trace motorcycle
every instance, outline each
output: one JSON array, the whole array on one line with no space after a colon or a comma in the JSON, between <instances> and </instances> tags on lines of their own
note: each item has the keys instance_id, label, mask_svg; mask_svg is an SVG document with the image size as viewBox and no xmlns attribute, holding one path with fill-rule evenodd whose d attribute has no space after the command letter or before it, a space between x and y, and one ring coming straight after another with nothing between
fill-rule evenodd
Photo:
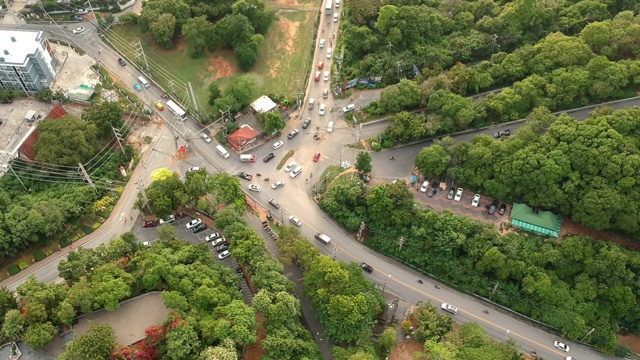
<instances>
[{"instance_id":1,"label":"motorcycle","mask_svg":"<svg viewBox=\"0 0 640 360\"><path fill-rule=\"evenodd\" d=\"M268 181L269 181L269 178L267 177L263 180Z\"/></svg>"},{"instance_id":2,"label":"motorcycle","mask_svg":"<svg viewBox=\"0 0 640 360\"><path fill-rule=\"evenodd\" d=\"M440 286L436 284L435 287L435 288L440 289Z\"/></svg>"},{"instance_id":3,"label":"motorcycle","mask_svg":"<svg viewBox=\"0 0 640 360\"><path fill-rule=\"evenodd\" d=\"M396 156L392 156L391 155L390 160L395 160L396 158Z\"/></svg>"},{"instance_id":4,"label":"motorcycle","mask_svg":"<svg viewBox=\"0 0 640 360\"><path fill-rule=\"evenodd\" d=\"M420 279L416 281L420 284L423 284L423 281Z\"/></svg>"}]
</instances>

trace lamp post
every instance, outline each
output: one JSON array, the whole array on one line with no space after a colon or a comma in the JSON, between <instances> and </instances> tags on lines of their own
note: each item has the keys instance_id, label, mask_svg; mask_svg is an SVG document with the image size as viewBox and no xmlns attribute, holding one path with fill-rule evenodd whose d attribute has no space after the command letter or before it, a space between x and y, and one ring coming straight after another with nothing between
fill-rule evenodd
<instances>
[{"instance_id":1,"label":"lamp post","mask_svg":"<svg viewBox=\"0 0 640 360\"><path fill-rule=\"evenodd\" d=\"M388 277L385 282L383 286L382 291L384 293L388 282L391 277L390 273L388 276Z\"/></svg>"}]
</instances>

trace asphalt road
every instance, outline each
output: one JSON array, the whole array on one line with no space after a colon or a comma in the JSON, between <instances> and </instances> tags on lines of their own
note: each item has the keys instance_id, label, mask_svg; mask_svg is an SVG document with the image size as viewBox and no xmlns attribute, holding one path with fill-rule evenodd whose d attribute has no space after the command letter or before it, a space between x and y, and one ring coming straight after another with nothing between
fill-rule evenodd
<instances>
[{"instance_id":1,"label":"asphalt road","mask_svg":"<svg viewBox=\"0 0 640 360\"><path fill-rule=\"evenodd\" d=\"M364 261L373 266L376 271L366 276L381 287L410 303L429 300L437 304L444 301L459 307L459 313L453 317L459 322L479 322L491 337L499 341L510 339L517 341L526 352L535 349L544 359L563 359L567 355L551 345L559 337L530 325L522 320L492 309L488 315L482 312L486 307L483 303L469 296L443 287L436 289L432 281L426 280L421 284L417 283L417 279L425 279L420 274L395 261L373 251L354 240L322 212L312 200L310 194L311 183L328 166L344 160L354 163L355 150L345 149L345 145L376 134L387 125L383 122L364 126L361 132L348 127L341 121L337 121L341 116L340 112L328 113L322 117L316 112L312 113L312 127L290 140L283 138L285 145L274 152L269 144L251 151L258 157L257 163L240 163L235 155L225 160L214 151L215 143L206 144L197 134L202 129L191 118L183 124L191 131L191 144L196 154L187 161L172 166L169 156L175 152L177 144L171 132L172 124L176 133L184 133L166 110L160 114L169 124L153 141L154 150L148 157L138 178L144 185L153 169L165 167L184 173L189 166L206 166L210 173L223 170L233 173L241 170L262 174L262 179L258 176L253 180L264 188L260 193L248 192L250 196L265 208L270 208L266 201L273 196L284 206L280 216L294 214L304 222L300 231L325 254L341 261ZM414 157L428 142L373 154L374 175L388 177L407 177ZM120 67L116 62L118 55L88 36L85 40L76 42L86 51L99 59L101 63L121 81L128 83L140 75L132 66ZM280 157L290 149L297 150L293 160L303 167L303 174L292 180L284 170L276 170ZM130 229L134 224L115 221L99 236L95 237L87 246L94 247ZM570 355L578 359L611 359L589 348L565 341L571 348ZM116 220L123 220L130 216L137 216L136 212L131 210L136 197L134 191L120 199L123 209ZM57 261L35 272L36 278L41 281L57 281ZM321 100L321 92L325 85L318 86L311 80L307 95ZM457 135L458 139L465 140L478 133L492 133L501 128L496 127ZM144 90L145 99L158 99L162 91L154 86ZM313 239L315 232L324 232L333 238L328 246ZM287 184L282 188L273 191L268 185L276 180L284 180ZM278 156L269 163L262 163L262 157L272 151ZM326 133L326 125L330 118L337 122L333 133ZM616 106L629 106L638 104L638 99L617 102ZM344 105L330 98L326 100L327 109ZM311 158L316 151L322 154L320 162L314 163ZM321 133L321 140L313 141L313 134L316 130ZM517 124L502 125L515 131ZM24 278L11 284L10 289L24 281ZM390 154L397 156L399 160L389 161ZM61 32L57 29L50 32L55 35ZM242 180L245 189L249 182ZM586 116L576 111L575 116ZM269 182L263 181L264 177L270 177ZM304 111L300 118L308 117ZM316 52L321 57L324 50ZM331 29L336 29L332 22Z\"/></svg>"}]
</instances>

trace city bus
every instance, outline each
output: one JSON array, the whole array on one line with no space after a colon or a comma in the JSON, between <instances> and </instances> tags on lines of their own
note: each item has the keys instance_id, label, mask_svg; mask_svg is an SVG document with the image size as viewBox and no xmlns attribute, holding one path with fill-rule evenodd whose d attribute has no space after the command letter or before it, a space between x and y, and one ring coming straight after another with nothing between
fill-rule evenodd
<instances>
[{"instance_id":1,"label":"city bus","mask_svg":"<svg viewBox=\"0 0 640 360\"><path fill-rule=\"evenodd\" d=\"M331 15L333 10L333 1L331 0L326 0L326 2L325 11L327 15Z\"/></svg>"},{"instance_id":2,"label":"city bus","mask_svg":"<svg viewBox=\"0 0 640 360\"><path fill-rule=\"evenodd\" d=\"M171 100L167 100L166 103L167 107L177 116L183 121L187 120L186 113L186 112L174 102Z\"/></svg>"}]
</instances>

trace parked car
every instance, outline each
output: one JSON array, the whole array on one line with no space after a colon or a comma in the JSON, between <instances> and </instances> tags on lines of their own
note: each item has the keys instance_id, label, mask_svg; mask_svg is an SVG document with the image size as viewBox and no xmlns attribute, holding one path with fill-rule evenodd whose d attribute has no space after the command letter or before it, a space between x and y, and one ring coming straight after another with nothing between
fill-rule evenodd
<instances>
[{"instance_id":1,"label":"parked car","mask_svg":"<svg viewBox=\"0 0 640 360\"><path fill-rule=\"evenodd\" d=\"M217 239L221 238L221 237L220 233L216 232L215 232L211 234L206 236L205 238L205 242L211 242Z\"/></svg>"},{"instance_id":2,"label":"parked car","mask_svg":"<svg viewBox=\"0 0 640 360\"><path fill-rule=\"evenodd\" d=\"M316 152L313 158L313 162L318 162L321 155L322 154L318 152L317 154Z\"/></svg>"},{"instance_id":3,"label":"parked car","mask_svg":"<svg viewBox=\"0 0 640 360\"><path fill-rule=\"evenodd\" d=\"M303 129L307 129L310 124L311 120L311 118L306 118L302 125L302 126Z\"/></svg>"},{"instance_id":4,"label":"parked car","mask_svg":"<svg viewBox=\"0 0 640 360\"><path fill-rule=\"evenodd\" d=\"M350 112L355 110L355 105L353 104L348 104L347 106L343 108L343 112L346 113Z\"/></svg>"},{"instance_id":5,"label":"parked car","mask_svg":"<svg viewBox=\"0 0 640 360\"><path fill-rule=\"evenodd\" d=\"M164 106L160 101L156 101L158 102L155 102L155 106L158 110L162 111L164 110Z\"/></svg>"},{"instance_id":6,"label":"parked car","mask_svg":"<svg viewBox=\"0 0 640 360\"><path fill-rule=\"evenodd\" d=\"M192 166L194 167L190 167L188 170L188 172L194 172L199 171L202 169L199 167Z\"/></svg>"},{"instance_id":7,"label":"parked car","mask_svg":"<svg viewBox=\"0 0 640 360\"><path fill-rule=\"evenodd\" d=\"M231 254L229 250L226 250L217 255L220 260L223 260L231 256Z\"/></svg>"},{"instance_id":8,"label":"parked car","mask_svg":"<svg viewBox=\"0 0 640 360\"><path fill-rule=\"evenodd\" d=\"M457 314L458 310L457 308L447 303L442 303L440 308L452 314Z\"/></svg>"},{"instance_id":9,"label":"parked car","mask_svg":"<svg viewBox=\"0 0 640 360\"><path fill-rule=\"evenodd\" d=\"M272 189L276 189L284 186L285 184L282 180L278 180L280 181L277 181L271 185Z\"/></svg>"},{"instance_id":10,"label":"parked car","mask_svg":"<svg viewBox=\"0 0 640 360\"><path fill-rule=\"evenodd\" d=\"M145 241L141 244L145 247L150 248L151 246L151 242L147 241Z\"/></svg>"},{"instance_id":11,"label":"parked car","mask_svg":"<svg viewBox=\"0 0 640 360\"><path fill-rule=\"evenodd\" d=\"M201 133L201 137L203 138L206 143L211 143L212 141L212 140L207 134L203 133Z\"/></svg>"},{"instance_id":12,"label":"parked car","mask_svg":"<svg viewBox=\"0 0 640 360\"><path fill-rule=\"evenodd\" d=\"M216 252L220 253L229 249L229 244L225 243L222 244L215 247L216 251Z\"/></svg>"},{"instance_id":13,"label":"parked car","mask_svg":"<svg viewBox=\"0 0 640 360\"><path fill-rule=\"evenodd\" d=\"M295 129L291 131L287 136L288 139L292 139L299 134L300 131L297 129Z\"/></svg>"},{"instance_id":14,"label":"parked car","mask_svg":"<svg viewBox=\"0 0 640 360\"><path fill-rule=\"evenodd\" d=\"M126 60L125 62L122 58L118 58L117 62L120 64L118 65L125 66L127 65Z\"/></svg>"},{"instance_id":15,"label":"parked car","mask_svg":"<svg viewBox=\"0 0 640 360\"><path fill-rule=\"evenodd\" d=\"M330 133L332 133L334 129L334 123L333 121L329 121L327 128L327 132Z\"/></svg>"},{"instance_id":16,"label":"parked car","mask_svg":"<svg viewBox=\"0 0 640 360\"><path fill-rule=\"evenodd\" d=\"M296 162L294 161L290 162L285 168L285 172L289 172L290 171L296 166Z\"/></svg>"},{"instance_id":17,"label":"parked car","mask_svg":"<svg viewBox=\"0 0 640 360\"><path fill-rule=\"evenodd\" d=\"M429 183L426 179L422 184L420 188L420 192L425 193L426 193L429 186Z\"/></svg>"},{"instance_id":18,"label":"parked car","mask_svg":"<svg viewBox=\"0 0 640 360\"><path fill-rule=\"evenodd\" d=\"M73 30L73 34L79 34L84 32L87 30L83 27L79 27Z\"/></svg>"},{"instance_id":19,"label":"parked car","mask_svg":"<svg viewBox=\"0 0 640 360\"><path fill-rule=\"evenodd\" d=\"M358 173L359 178L364 182L367 183L370 181L370 176L363 173Z\"/></svg>"},{"instance_id":20,"label":"parked car","mask_svg":"<svg viewBox=\"0 0 640 360\"><path fill-rule=\"evenodd\" d=\"M428 189L427 194L428 197L432 197L435 193L436 192L436 188L437 184L434 184L433 186Z\"/></svg>"},{"instance_id":21,"label":"parked car","mask_svg":"<svg viewBox=\"0 0 640 360\"><path fill-rule=\"evenodd\" d=\"M260 186L256 184L251 184L248 186L249 190L256 192L261 192L262 189L261 186Z\"/></svg>"},{"instance_id":22,"label":"parked car","mask_svg":"<svg viewBox=\"0 0 640 360\"><path fill-rule=\"evenodd\" d=\"M273 159L275 157L274 153L270 153L264 157L263 161L266 163Z\"/></svg>"},{"instance_id":23,"label":"parked car","mask_svg":"<svg viewBox=\"0 0 640 360\"><path fill-rule=\"evenodd\" d=\"M252 174L244 172L240 172L236 175L239 177L246 180L252 180Z\"/></svg>"},{"instance_id":24,"label":"parked car","mask_svg":"<svg viewBox=\"0 0 640 360\"><path fill-rule=\"evenodd\" d=\"M169 223L174 222L176 219L174 215L170 215L165 219L161 219L159 220L159 224L162 225Z\"/></svg>"},{"instance_id":25,"label":"parked car","mask_svg":"<svg viewBox=\"0 0 640 360\"><path fill-rule=\"evenodd\" d=\"M299 165L297 168L293 170L290 174L290 177L293 178L297 177L302 171L302 169Z\"/></svg>"},{"instance_id":26,"label":"parked car","mask_svg":"<svg viewBox=\"0 0 640 360\"><path fill-rule=\"evenodd\" d=\"M142 227L145 228L155 227L158 225L158 221L156 220L143 220L142 223Z\"/></svg>"},{"instance_id":27,"label":"parked car","mask_svg":"<svg viewBox=\"0 0 640 360\"><path fill-rule=\"evenodd\" d=\"M498 212L499 214L500 215L504 215L506 211L507 207L507 205L503 203L500 207Z\"/></svg>"},{"instance_id":28,"label":"parked car","mask_svg":"<svg viewBox=\"0 0 640 360\"><path fill-rule=\"evenodd\" d=\"M194 234L196 234L205 230L208 228L205 223L200 223L192 228L193 235Z\"/></svg>"},{"instance_id":29,"label":"parked car","mask_svg":"<svg viewBox=\"0 0 640 360\"><path fill-rule=\"evenodd\" d=\"M554 341L554 347L555 347L565 352L569 352L570 349L569 346L559 341Z\"/></svg>"},{"instance_id":30,"label":"parked car","mask_svg":"<svg viewBox=\"0 0 640 360\"><path fill-rule=\"evenodd\" d=\"M224 243L226 243L226 239L224 237L220 237L215 239L211 242L211 246L215 246L213 247L220 245Z\"/></svg>"},{"instance_id":31,"label":"parked car","mask_svg":"<svg viewBox=\"0 0 640 360\"><path fill-rule=\"evenodd\" d=\"M302 223L298 218L293 215L292 214L289 218L289 220L297 226L299 226L298 227L302 225Z\"/></svg>"},{"instance_id":32,"label":"parked car","mask_svg":"<svg viewBox=\"0 0 640 360\"><path fill-rule=\"evenodd\" d=\"M471 206L474 207L478 207L480 200L480 196L479 194L475 194L473 199L471 203Z\"/></svg>"},{"instance_id":33,"label":"parked car","mask_svg":"<svg viewBox=\"0 0 640 360\"><path fill-rule=\"evenodd\" d=\"M451 187L449 190L448 194L447 195L447 199L452 200L454 198L455 192L455 188Z\"/></svg>"},{"instance_id":34,"label":"parked car","mask_svg":"<svg viewBox=\"0 0 640 360\"><path fill-rule=\"evenodd\" d=\"M371 273L373 272L373 268L372 266L365 263L366 262L362 262L359 264L361 268L365 271L369 273Z\"/></svg>"},{"instance_id":35,"label":"parked car","mask_svg":"<svg viewBox=\"0 0 640 360\"><path fill-rule=\"evenodd\" d=\"M454 197L454 201L461 201L462 193L463 195L463 190L462 188L458 188Z\"/></svg>"},{"instance_id":36,"label":"parked car","mask_svg":"<svg viewBox=\"0 0 640 360\"><path fill-rule=\"evenodd\" d=\"M197 225L201 224L202 223L202 219L201 218L198 218L194 219L185 225L187 231L191 229Z\"/></svg>"},{"instance_id":37,"label":"parked car","mask_svg":"<svg viewBox=\"0 0 640 360\"><path fill-rule=\"evenodd\" d=\"M489 209L489 214L492 215L494 214L498 207L499 203L499 201L498 200L494 200L491 205Z\"/></svg>"},{"instance_id":38,"label":"parked car","mask_svg":"<svg viewBox=\"0 0 640 360\"><path fill-rule=\"evenodd\" d=\"M280 208L280 204L274 199L272 198L268 200L268 203L274 207L274 208L278 209Z\"/></svg>"},{"instance_id":39,"label":"parked car","mask_svg":"<svg viewBox=\"0 0 640 360\"><path fill-rule=\"evenodd\" d=\"M272 145L272 149L275 150L276 150L283 146L284 142L283 141L279 141L277 142Z\"/></svg>"}]
</instances>

